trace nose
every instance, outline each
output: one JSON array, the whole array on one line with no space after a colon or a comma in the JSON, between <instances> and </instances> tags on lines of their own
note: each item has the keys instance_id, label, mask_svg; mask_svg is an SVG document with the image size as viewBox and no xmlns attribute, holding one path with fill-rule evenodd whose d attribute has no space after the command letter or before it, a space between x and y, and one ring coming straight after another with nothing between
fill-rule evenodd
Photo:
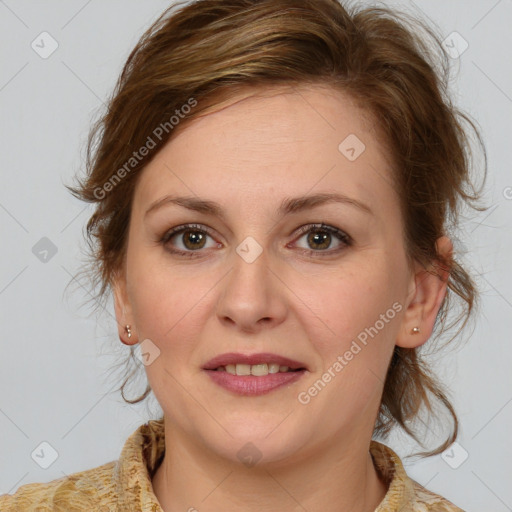
<instances>
[{"instance_id":1,"label":"nose","mask_svg":"<svg viewBox=\"0 0 512 512\"><path fill-rule=\"evenodd\" d=\"M254 261L250 263L235 253L233 267L223 283L217 304L217 315L221 323L231 328L246 332L257 332L263 329L275 327L283 322L286 316L287 309L286 300L286 286L278 276L277 269L272 269L265 251Z\"/></svg>"}]
</instances>

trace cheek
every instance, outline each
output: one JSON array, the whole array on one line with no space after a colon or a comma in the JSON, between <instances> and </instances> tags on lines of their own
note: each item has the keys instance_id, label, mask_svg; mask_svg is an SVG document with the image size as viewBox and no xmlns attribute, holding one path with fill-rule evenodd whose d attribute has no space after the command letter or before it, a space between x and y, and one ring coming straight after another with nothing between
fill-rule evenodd
<instances>
[{"instance_id":1,"label":"cheek","mask_svg":"<svg viewBox=\"0 0 512 512\"><path fill-rule=\"evenodd\" d=\"M308 304L312 305L307 315L302 316L302 326L307 332L320 363L310 381L302 388L298 403L311 405L311 411L325 418L325 427L335 429L349 418L372 413L378 404L388 365L399 328L403 308L396 288L388 277L389 273L383 271L382 265L373 264L365 268L361 267L358 272L339 274L334 278L319 281L313 286L309 286ZM330 410L326 416L324 410Z\"/></svg>"},{"instance_id":2,"label":"cheek","mask_svg":"<svg viewBox=\"0 0 512 512\"><path fill-rule=\"evenodd\" d=\"M163 356L170 354L169 362L176 361L193 350L195 341L199 338L205 319L212 292L218 279L216 272L194 273L190 267L185 266L181 268L171 265L163 251L142 250L132 250L127 259L127 271L128 293L135 325L141 339L149 339L158 346Z\"/></svg>"},{"instance_id":3,"label":"cheek","mask_svg":"<svg viewBox=\"0 0 512 512\"><path fill-rule=\"evenodd\" d=\"M398 307L393 308L393 304L399 301L400 297L396 283L389 279L390 273L388 268L383 268L382 262L369 261L367 265L361 265L356 269L348 270L317 279L301 280L299 287L295 288L298 297L307 297L307 320L303 320L304 326L314 330L311 338L322 352L333 354L346 350L351 341L359 337L363 340L365 331L377 325L379 339L386 338L398 329L397 311Z\"/></svg>"},{"instance_id":4,"label":"cheek","mask_svg":"<svg viewBox=\"0 0 512 512\"><path fill-rule=\"evenodd\" d=\"M394 265L384 258L367 258L364 264L361 257L349 272L349 261L345 267L345 271L321 280L309 280L297 294L309 292L307 303L311 306L302 320L303 327L307 332L321 364L311 382L313 389L303 389L305 401L309 397L316 402L319 412L325 407L333 409L332 421L341 421L346 414L360 414L361 404L376 404L381 391L389 362L399 329L404 308L402 303L403 298L400 294L400 273L390 272ZM333 408L328 405L333 400L345 404L341 409Z\"/></svg>"}]
</instances>

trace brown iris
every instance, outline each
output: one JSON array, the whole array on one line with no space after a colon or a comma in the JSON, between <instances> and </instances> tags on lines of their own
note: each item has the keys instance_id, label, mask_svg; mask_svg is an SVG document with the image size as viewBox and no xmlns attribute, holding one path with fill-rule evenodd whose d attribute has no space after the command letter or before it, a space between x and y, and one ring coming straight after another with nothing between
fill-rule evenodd
<instances>
[{"instance_id":1,"label":"brown iris","mask_svg":"<svg viewBox=\"0 0 512 512\"><path fill-rule=\"evenodd\" d=\"M200 232L196 230L187 230L182 233L184 245L189 249L200 249L204 246L206 238L205 234Z\"/></svg>"},{"instance_id":2,"label":"brown iris","mask_svg":"<svg viewBox=\"0 0 512 512\"><path fill-rule=\"evenodd\" d=\"M331 234L326 231L316 230L318 231L311 231L307 238L309 245L317 245L316 249L317 248L322 249L326 249L330 246L331 238Z\"/></svg>"}]
</instances>

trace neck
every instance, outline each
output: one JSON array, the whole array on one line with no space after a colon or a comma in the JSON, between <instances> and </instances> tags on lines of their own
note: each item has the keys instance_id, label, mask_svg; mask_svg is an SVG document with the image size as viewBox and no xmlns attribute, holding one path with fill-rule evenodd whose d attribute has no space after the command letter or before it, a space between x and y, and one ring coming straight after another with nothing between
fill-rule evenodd
<instances>
[{"instance_id":1,"label":"neck","mask_svg":"<svg viewBox=\"0 0 512 512\"><path fill-rule=\"evenodd\" d=\"M332 441L321 446L316 445L313 453L306 454L291 463L270 463L248 467L239 462L234 462L207 451L203 445L199 445L183 431L175 431L165 422L166 453L153 478L153 490L165 512L194 511L204 512L240 509L249 512L265 510L281 510L317 512L373 512L385 495L387 487L380 479L368 450L369 442L362 439L346 440L342 446L333 446Z\"/></svg>"}]
</instances>

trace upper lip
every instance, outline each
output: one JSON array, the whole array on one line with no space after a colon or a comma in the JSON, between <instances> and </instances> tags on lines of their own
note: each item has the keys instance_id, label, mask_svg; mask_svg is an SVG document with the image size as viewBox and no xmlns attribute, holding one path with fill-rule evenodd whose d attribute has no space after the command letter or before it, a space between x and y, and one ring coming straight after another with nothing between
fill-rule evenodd
<instances>
[{"instance_id":1,"label":"upper lip","mask_svg":"<svg viewBox=\"0 0 512 512\"><path fill-rule=\"evenodd\" d=\"M226 353L217 356L208 361L202 368L206 370L215 370L221 366L225 366L229 364L242 364L253 365L266 363L271 364L273 363L282 366L287 366L291 369L296 369L307 368L304 364L286 357L271 353L260 353L248 355L237 353Z\"/></svg>"}]
</instances>

